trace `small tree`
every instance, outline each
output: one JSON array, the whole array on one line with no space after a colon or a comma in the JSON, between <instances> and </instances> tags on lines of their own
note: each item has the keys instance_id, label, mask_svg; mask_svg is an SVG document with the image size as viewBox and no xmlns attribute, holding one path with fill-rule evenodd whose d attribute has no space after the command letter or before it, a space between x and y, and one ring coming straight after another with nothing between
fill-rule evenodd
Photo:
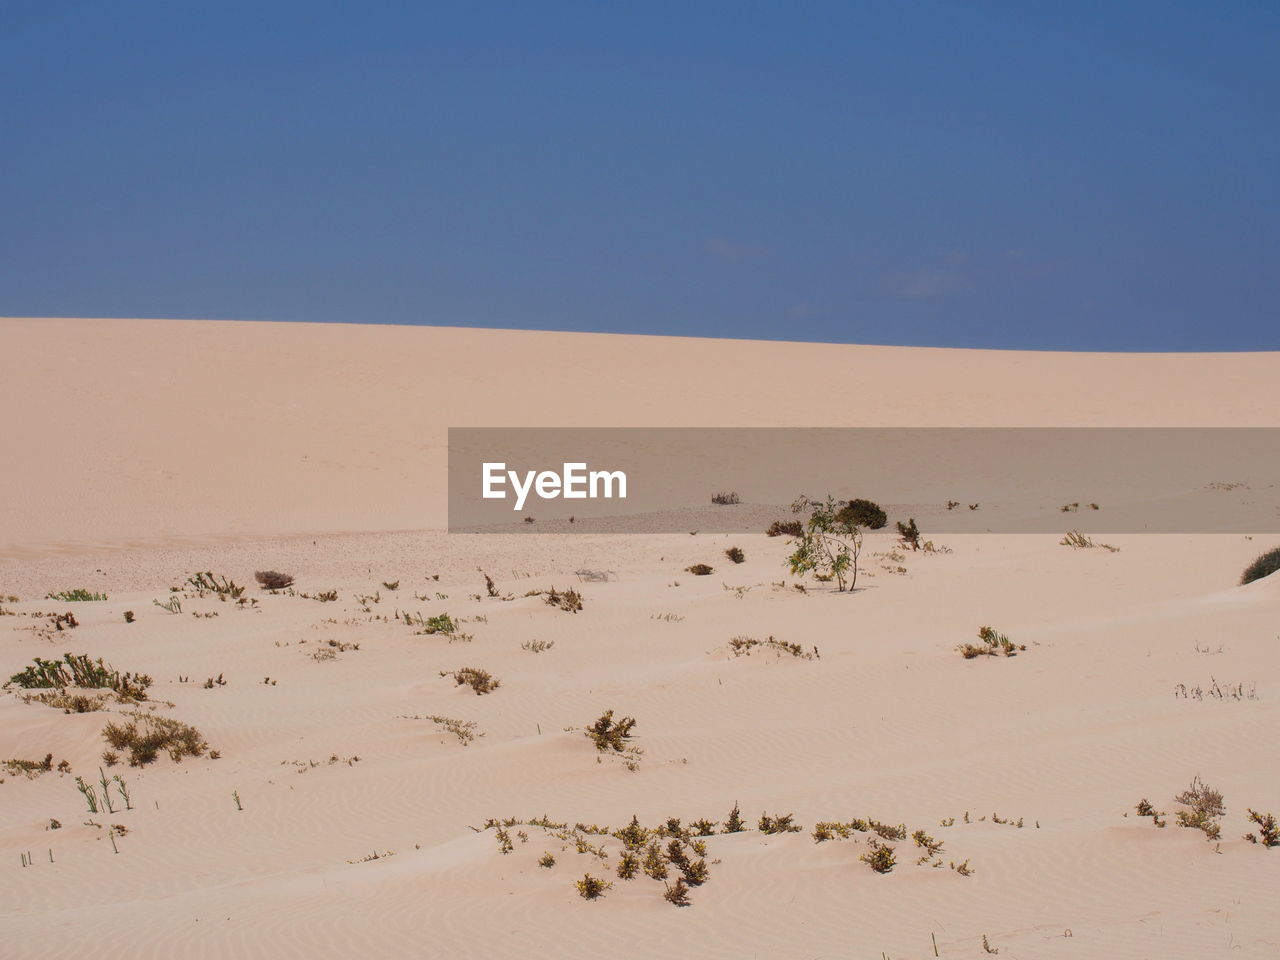
<instances>
[{"instance_id":1,"label":"small tree","mask_svg":"<svg viewBox=\"0 0 1280 960\"><path fill-rule=\"evenodd\" d=\"M862 540L862 532L848 515L841 516L843 508L829 495L823 500L815 500L803 495L792 504L792 512L798 514L808 512L809 516L796 543L796 549L787 559L792 574L802 576L812 573L820 580L835 579L840 592L853 589L856 583Z\"/></svg>"}]
</instances>

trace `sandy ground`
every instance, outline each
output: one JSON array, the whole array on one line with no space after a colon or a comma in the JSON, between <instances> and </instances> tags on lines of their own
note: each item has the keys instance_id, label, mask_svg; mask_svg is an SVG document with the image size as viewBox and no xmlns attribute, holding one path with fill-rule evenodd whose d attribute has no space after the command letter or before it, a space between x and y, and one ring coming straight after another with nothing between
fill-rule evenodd
<instances>
[{"instance_id":1,"label":"sandy ground","mask_svg":"<svg viewBox=\"0 0 1280 960\"><path fill-rule=\"evenodd\" d=\"M0 665L5 678L36 658L82 652L154 678L146 703L66 715L11 686L0 699L0 759L67 761L71 772L0 773L0 954L6 957L521 957L927 958L987 956L982 942L1012 958L1274 957L1280 954L1280 917L1274 909L1280 851L1245 842L1246 808L1279 812L1280 581L1236 585L1242 568L1280 536L1100 536L1119 550L1065 548L1055 535L947 535L942 553L905 553L886 532L868 535L858 591L795 590L783 540L756 535L492 536L444 534L444 429L451 425L1097 425L1280 426L1272 399L1280 355L1110 356L918 350L437 329L164 321L0 320L0 384L8 412L0 501ZM620 839L514 824L505 855L489 817L605 825L725 819L737 802L749 829L705 838L710 879L676 910L651 878L617 879ZM102 768L126 782L131 808L89 813L74 779L98 780L105 724L137 706L196 726L219 755ZM873 834L815 843L814 824L855 817L922 830L945 845L931 860L911 839L891 840L897 865L883 876L861 861ZM1174 797L1198 774L1226 799L1220 842L1176 824ZM581 730L608 709L635 719L636 762L598 753ZM987 624L1027 647L1014 658L962 659L955 650ZM831 364L840 402L820 405L788 384L788 370ZM193 589L186 577L206 569L248 586L245 605ZM728 641L742 635L797 643L813 660L760 652L735 658ZM439 673L474 666L502 683L483 697ZM295 594L267 594L252 581L263 567L293 573ZM561 612L530 591L579 588L582 612ZM802 832L768 836L756 828L762 813L793 815ZM587 903L572 886L587 872L614 882L604 898ZM481 736L464 746L426 716L474 722ZM422 633L417 620L447 613L460 622L455 636ZM45 595L81 586L110 599L68 603ZM1133 812L1144 796L1168 816L1165 830ZM70 611L79 625L57 631L48 615ZM611 572L607 581L579 582L582 568ZM684 571L698 561L716 567L706 578ZM747 555L739 566L722 555L733 544Z\"/></svg>"}]
</instances>

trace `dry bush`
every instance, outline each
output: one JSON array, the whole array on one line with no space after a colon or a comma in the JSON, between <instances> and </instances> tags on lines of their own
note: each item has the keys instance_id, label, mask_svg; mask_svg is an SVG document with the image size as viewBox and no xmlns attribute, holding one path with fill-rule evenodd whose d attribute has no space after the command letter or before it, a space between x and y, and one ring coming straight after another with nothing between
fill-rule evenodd
<instances>
[{"instance_id":1,"label":"dry bush","mask_svg":"<svg viewBox=\"0 0 1280 960\"><path fill-rule=\"evenodd\" d=\"M1270 813L1261 813L1247 807L1248 820L1259 827L1256 837L1253 833L1245 834L1244 838L1252 843L1259 843L1268 848L1280 846L1280 827L1275 816Z\"/></svg>"},{"instance_id":2,"label":"dry bush","mask_svg":"<svg viewBox=\"0 0 1280 960\"><path fill-rule=\"evenodd\" d=\"M739 548L735 546L729 548L724 551L724 555L732 562L736 564L740 564L744 562L745 558L744 552Z\"/></svg>"},{"instance_id":3,"label":"dry bush","mask_svg":"<svg viewBox=\"0 0 1280 960\"><path fill-rule=\"evenodd\" d=\"M1225 813L1225 804L1221 792L1207 785L1197 775L1191 782L1189 787L1174 798L1177 803L1190 807L1190 811L1178 811L1176 815L1178 824L1183 827L1199 829L1205 833L1207 839L1218 840L1221 834L1219 820Z\"/></svg>"},{"instance_id":4,"label":"dry bush","mask_svg":"<svg viewBox=\"0 0 1280 960\"><path fill-rule=\"evenodd\" d=\"M187 756L200 757L209 747L203 736L196 728L171 718L133 711L125 715L131 718L122 723L109 722L103 731L104 740L115 750L128 750L130 766L141 766L153 762L163 750L177 763Z\"/></svg>"},{"instance_id":5,"label":"dry bush","mask_svg":"<svg viewBox=\"0 0 1280 960\"><path fill-rule=\"evenodd\" d=\"M711 497L711 503L718 505L735 505L741 503L739 495L735 492L718 492Z\"/></svg>"},{"instance_id":6,"label":"dry bush","mask_svg":"<svg viewBox=\"0 0 1280 960\"><path fill-rule=\"evenodd\" d=\"M775 520L765 531L767 536L772 537L782 536L799 537L803 535L803 526L801 522L796 520L789 521Z\"/></svg>"},{"instance_id":7,"label":"dry bush","mask_svg":"<svg viewBox=\"0 0 1280 960\"><path fill-rule=\"evenodd\" d=\"M704 563L697 563L685 569L695 576L705 576L710 575L713 571L712 567Z\"/></svg>"},{"instance_id":8,"label":"dry bush","mask_svg":"<svg viewBox=\"0 0 1280 960\"><path fill-rule=\"evenodd\" d=\"M294 576L271 570L255 572L255 579L264 589L273 590L282 590L294 585Z\"/></svg>"},{"instance_id":9,"label":"dry bush","mask_svg":"<svg viewBox=\"0 0 1280 960\"><path fill-rule=\"evenodd\" d=\"M577 613L583 609L583 597L573 588L560 593L553 586L544 596L544 602L566 612Z\"/></svg>"},{"instance_id":10,"label":"dry bush","mask_svg":"<svg viewBox=\"0 0 1280 960\"><path fill-rule=\"evenodd\" d=\"M500 686L500 681L487 672L478 668L465 667L455 671L440 671L440 677L450 676L454 678L457 685L469 685L478 696L492 692Z\"/></svg>"},{"instance_id":11,"label":"dry bush","mask_svg":"<svg viewBox=\"0 0 1280 960\"><path fill-rule=\"evenodd\" d=\"M1026 649L1025 645L1012 643L1008 637L987 626L980 628L977 635L982 641L982 645L967 643L961 645L957 648L965 659L970 659L982 656L1000 656L1011 657Z\"/></svg>"},{"instance_id":12,"label":"dry bush","mask_svg":"<svg viewBox=\"0 0 1280 960\"><path fill-rule=\"evenodd\" d=\"M610 708L585 731L586 736L591 739L599 751L613 750L620 753L625 750L636 722L632 717L626 717L616 722L612 719L614 711Z\"/></svg>"},{"instance_id":13,"label":"dry bush","mask_svg":"<svg viewBox=\"0 0 1280 960\"><path fill-rule=\"evenodd\" d=\"M1280 570L1280 546L1260 555L1246 568L1241 577L1240 584L1244 585L1273 574Z\"/></svg>"},{"instance_id":14,"label":"dry bush","mask_svg":"<svg viewBox=\"0 0 1280 960\"><path fill-rule=\"evenodd\" d=\"M575 881L575 886L582 898L589 900L594 900L603 896L606 891L612 887L612 883L598 878L593 877L589 874L584 874L583 880Z\"/></svg>"}]
</instances>

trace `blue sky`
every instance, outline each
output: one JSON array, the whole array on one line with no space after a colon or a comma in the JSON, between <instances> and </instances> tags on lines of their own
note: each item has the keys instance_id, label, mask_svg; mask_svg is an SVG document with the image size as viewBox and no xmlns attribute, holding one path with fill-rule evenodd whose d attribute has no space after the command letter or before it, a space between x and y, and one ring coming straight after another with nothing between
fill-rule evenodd
<instances>
[{"instance_id":1,"label":"blue sky","mask_svg":"<svg viewBox=\"0 0 1280 960\"><path fill-rule=\"evenodd\" d=\"M0 315L154 316L440 324L901 344L1052 349L1177 350L1278 349L1280 290L1280 3L670 3L0 2Z\"/></svg>"}]
</instances>

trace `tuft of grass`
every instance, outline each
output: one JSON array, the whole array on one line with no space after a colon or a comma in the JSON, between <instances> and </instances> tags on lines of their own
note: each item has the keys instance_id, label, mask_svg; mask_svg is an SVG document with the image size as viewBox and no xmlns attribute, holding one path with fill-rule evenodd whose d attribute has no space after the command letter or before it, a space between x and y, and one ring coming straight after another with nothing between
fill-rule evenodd
<instances>
[{"instance_id":1,"label":"tuft of grass","mask_svg":"<svg viewBox=\"0 0 1280 960\"><path fill-rule=\"evenodd\" d=\"M1271 575L1280 570L1280 546L1260 555L1246 568L1241 577L1240 584L1244 585Z\"/></svg>"},{"instance_id":2,"label":"tuft of grass","mask_svg":"<svg viewBox=\"0 0 1280 960\"><path fill-rule=\"evenodd\" d=\"M140 766L154 762L162 751L167 753L174 762L179 762L186 756L199 757L207 751L208 745L201 733L194 727L171 718L133 711L124 716L131 718L122 722L109 722L103 730L103 735L109 746L116 750L127 750L130 766Z\"/></svg>"},{"instance_id":3,"label":"tuft of grass","mask_svg":"<svg viewBox=\"0 0 1280 960\"><path fill-rule=\"evenodd\" d=\"M554 647L555 641L535 640L531 640L521 643L521 649L529 652L540 653L549 650Z\"/></svg>"},{"instance_id":4,"label":"tuft of grass","mask_svg":"<svg viewBox=\"0 0 1280 960\"><path fill-rule=\"evenodd\" d=\"M1102 548L1114 553L1119 551L1119 548L1106 543L1096 542L1086 535L1077 530L1070 531L1059 541L1060 545L1068 546L1074 549L1081 549Z\"/></svg>"},{"instance_id":5,"label":"tuft of grass","mask_svg":"<svg viewBox=\"0 0 1280 960\"><path fill-rule=\"evenodd\" d=\"M798 644L792 642L780 641L771 636L761 640L745 636L737 636L730 639L729 645L734 657L749 656L754 648L761 648L788 655L794 658L812 660L816 658L815 653L807 652Z\"/></svg>"},{"instance_id":6,"label":"tuft of grass","mask_svg":"<svg viewBox=\"0 0 1280 960\"><path fill-rule=\"evenodd\" d=\"M465 667L455 671L440 671L440 677L452 676L457 685L469 685L478 696L492 692L500 686L500 681L484 670L472 667Z\"/></svg>"},{"instance_id":7,"label":"tuft of grass","mask_svg":"<svg viewBox=\"0 0 1280 960\"><path fill-rule=\"evenodd\" d=\"M285 590L295 583L293 575L272 570L254 572L255 580L266 590Z\"/></svg>"}]
</instances>

